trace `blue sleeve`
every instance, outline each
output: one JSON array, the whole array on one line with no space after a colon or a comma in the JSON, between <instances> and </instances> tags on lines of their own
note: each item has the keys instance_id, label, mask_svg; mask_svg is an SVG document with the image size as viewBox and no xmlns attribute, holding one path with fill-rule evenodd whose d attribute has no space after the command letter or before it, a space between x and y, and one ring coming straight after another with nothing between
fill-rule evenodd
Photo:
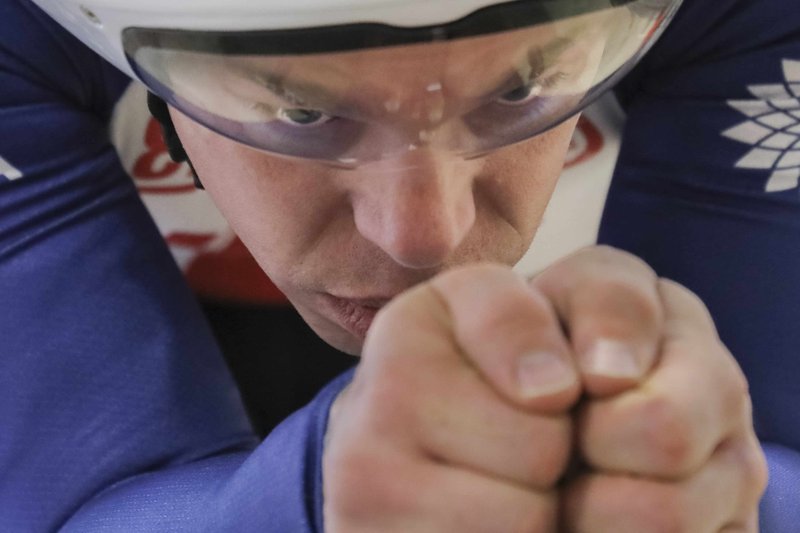
<instances>
[{"instance_id":1,"label":"blue sleeve","mask_svg":"<svg viewBox=\"0 0 800 533\"><path fill-rule=\"evenodd\" d=\"M115 485L96 497L76 513L63 528L64 533L84 533L114 531L137 532L176 531L217 533L221 531L283 533L323 532L322 509L323 502L321 468L322 445L330 405L352 376L352 369L336 379L323 389L311 404L291 416L273 431L258 448L251 452L237 452L232 450L185 464L143 473Z\"/></svg>"},{"instance_id":2,"label":"blue sleeve","mask_svg":"<svg viewBox=\"0 0 800 533\"><path fill-rule=\"evenodd\" d=\"M750 382L756 428L767 455L772 478L761 508L763 532L796 532L800 517L800 329L795 321L800 314L800 105L800 15L795 4L781 0L686 0L673 24L645 60L617 90L628 116L620 155L602 221L599 241L629 250L648 261L659 274L682 282L701 296L714 317L724 342L737 358Z\"/></svg>"},{"instance_id":3,"label":"blue sleeve","mask_svg":"<svg viewBox=\"0 0 800 533\"><path fill-rule=\"evenodd\" d=\"M308 407L294 415L260 444L253 435L235 385L203 317L108 140L108 121L114 102L129 82L24 0L0 1L0 532L77 531L312 531L320 529L321 488L319 463L328 407L348 376L331 384Z\"/></svg>"}]
</instances>

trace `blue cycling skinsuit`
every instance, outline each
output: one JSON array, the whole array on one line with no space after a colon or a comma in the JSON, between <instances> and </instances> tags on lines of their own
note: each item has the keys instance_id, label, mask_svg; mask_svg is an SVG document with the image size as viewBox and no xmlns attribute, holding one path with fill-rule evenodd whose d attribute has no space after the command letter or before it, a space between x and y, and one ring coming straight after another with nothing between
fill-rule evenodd
<instances>
[{"instance_id":1,"label":"blue cycling skinsuit","mask_svg":"<svg viewBox=\"0 0 800 533\"><path fill-rule=\"evenodd\" d=\"M351 374L339 376L261 442L252 431L235 384L194 299L111 142L112 112L131 82L25 0L1 0L0 5L0 310L0 531L264 531L287 532L322 531L321 455L328 408ZM710 307L723 339L748 375L754 403L756 427L770 464L770 485L761 506L762 531L792 533L800 522L800 409L800 360L791 355L800 345L800 330L793 323L800 310L800 19L783 0L687 0L663 38L616 90L626 116L620 152L598 239L643 256L659 273L692 287Z\"/></svg>"}]
</instances>

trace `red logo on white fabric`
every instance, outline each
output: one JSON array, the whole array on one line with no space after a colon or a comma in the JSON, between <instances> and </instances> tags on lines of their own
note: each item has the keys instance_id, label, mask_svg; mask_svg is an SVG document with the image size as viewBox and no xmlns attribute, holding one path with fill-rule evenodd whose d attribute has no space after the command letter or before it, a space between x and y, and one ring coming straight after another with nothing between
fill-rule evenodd
<instances>
[{"instance_id":1,"label":"red logo on white fabric","mask_svg":"<svg viewBox=\"0 0 800 533\"><path fill-rule=\"evenodd\" d=\"M146 151L139 156L134 163L132 170L133 176L137 181L137 186L141 193L157 193L164 194L190 192L194 190L194 186L188 165L175 162L171 160L165 143L162 136L160 126L154 118L150 118L145 131L144 142Z\"/></svg>"},{"instance_id":2,"label":"red logo on white fabric","mask_svg":"<svg viewBox=\"0 0 800 533\"><path fill-rule=\"evenodd\" d=\"M579 121L571 140L564 167L567 168L580 164L590 159L599 153L603 149L604 143L603 137L598 128L586 117L582 116Z\"/></svg>"}]
</instances>

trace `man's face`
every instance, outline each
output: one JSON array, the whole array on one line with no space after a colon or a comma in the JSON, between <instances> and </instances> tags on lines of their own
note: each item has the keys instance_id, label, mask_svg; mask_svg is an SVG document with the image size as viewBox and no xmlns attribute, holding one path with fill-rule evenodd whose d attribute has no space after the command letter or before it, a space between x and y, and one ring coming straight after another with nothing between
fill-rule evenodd
<instances>
[{"instance_id":1,"label":"man's face","mask_svg":"<svg viewBox=\"0 0 800 533\"><path fill-rule=\"evenodd\" d=\"M419 150L401 158L349 170L336 169L326 165L268 155L229 140L173 111L174 124L205 188L259 264L321 338L344 352L359 354L366 332L377 309L398 293L448 268L478 261L491 261L513 265L528 249L561 170L574 126L574 119L542 135L475 160L441 159Z\"/></svg>"},{"instance_id":2,"label":"man's face","mask_svg":"<svg viewBox=\"0 0 800 533\"><path fill-rule=\"evenodd\" d=\"M230 224L274 283L282 290L313 329L326 341L345 352L359 354L368 328L377 310L398 293L448 268L482 260L514 265L528 249L559 174L576 123L576 118L527 141L469 159L441 150L423 146L351 168L268 154L227 139L172 109L173 121L187 153L205 187ZM493 53L474 54L485 47L444 46L423 51L425 57L408 60L407 52L387 62L341 61L302 67L302 62L286 67L304 72L304 87L314 83L314 77L338 64L338 80L357 80L360 84L342 83L342 98L365 110L370 102L391 101L396 108L428 111L436 102L425 88L435 85L448 96L447 106L436 111L437 125L448 123L448 110L471 105L475 94L488 94L508 77L508 72L497 68ZM512 39L493 43L497 54L528 54ZM415 131L414 116L431 117L430 113L405 114L404 131ZM453 96L466 81L474 94ZM374 123L385 121L385 110L375 109ZM370 96L361 107L359 99L362 94Z\"/></svg>"}]
</instances>

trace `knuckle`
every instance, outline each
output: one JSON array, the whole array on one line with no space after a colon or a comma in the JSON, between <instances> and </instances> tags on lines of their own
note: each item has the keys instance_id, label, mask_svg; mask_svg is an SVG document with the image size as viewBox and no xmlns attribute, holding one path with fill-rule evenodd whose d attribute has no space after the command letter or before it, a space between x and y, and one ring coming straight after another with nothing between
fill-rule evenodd
<instances>
[{"instance_id":1,"label":"knuckle","mask_svg":"<svg viewBox=\"0 0 800 533\"><path fill-rule=\"evenodd\" d=\"M741 408L749 407L750 403L749 386L748 380L743 371L731 353L724 346L720 344L723 351L723 355L729 362L731 389L731 393L739 398L741 403Z\"/></svg>"},{"instance_id":2,"label":"knuckle","mask_svg":"<svg viewBox=\"0 0 800 533\"><path fill-rule=\"evenodd\" d=\"M655 271L643 260L637 256L629 252L607 245L599 245L587 249L585 253L590 253L599 261L605 262L611 265L641 271L654 278L656 277Z\"/></svg>"},{"instance_id":3,"label":"knuckle","mask_svg":"<svg viewBox=\"0 0 800 533\"><path fill-rule=\"evenodd\" d=\"M509 359L534 349L552 351L562 350L562 335L554 309L546 298L534 290L529 289L524 285L505 287L492 295L492 303L472 310L468 313L463 313L455 325L456 336L471 357L478 357L483 365L495 366L500 365L504 367L509 364Z\"/></svg>"},{"instance_id":4,"label":"knuckle","mask_svg":"<svg viewBox=\"0 0 800 533\"><path fill-rule=\"evenodd\" d=\"M740 467L743 474L743 484L747 491L752 497L747 499L756 506L766 489L769 475L767 462L764 454L756 439L748 439L748 443L741 454Z\"/></svg>"},{"instance_id":5,"label":"knuckle","mask_svg":"<svg viewBox=\"0 0 800 533\"><path fill-rule=\"evenodd\" d=\"M755 466L752 473L752 485L754 488L756 506L767 489L769 481L769 473L768 464L765 455L761 449L759 448L755 462Z\"/></svg>"},{"instance_id":6,"label":"knuckle","mask_svg":"<svg viewBox=\"0 0 800 533\"><path fill-rule=\"evenodd\" d=\"M700 297L692 291L683 285L675 281L665 278L658 278L657 283L657 288L663 299L679 303L680 307L686 310L692 322L697 322L700 327L704 329L712 328L715 332L714 323L709 310Z\"/></svg>"},{"instance_id":7,"label":"knuckle","mask_svg":"<svg viewBox=\"0 0 800 533\"><path fill-rule=\"evenodd\" d=\"M576 292L577 298L588 300L591 306L603 312L591 315L590 319L598 329L613 329L609 331L602 331L597 334L629 334L631 325L635 325L638 330L645 324L653 327L660 323L662 315L662 309L654 294L646 290L629 279L614 278L592 280ZM621 328L624 330L619 332L613 330Z\"/></svg>"},{"instance_id":8,"label":"knuckle","mask_svg":"<svg viewBox=\"0 0 800 533\"><path fill-rule=\"evenodd\" d=\"M508 531L514 533L551 533L556 531L556 523L557 519L555 501L554 496L551 496L550 500L546 505L542 505L541 501L534 502L519 509L518 515L509 519L509 527ZM541 495L536 495L535 498L541 499Z\"/></svg>"},{"instance_id":9,"label":"knuckle","mask_svg":"<svg viewBox=\"0 0 800 533\"><path fill-rule=\"evenodd\" d=\"M327 449L323 456L323 464L325 491L328 496L325 501L333 508L346 514L357 509L356 501L360 499L356 496L365 482L369 482L369 478L363 474L367 472L373 472L375 467L364 454L359 453L351 446L338 446Z\"/></svg>"},{"instance_id":10,"label":"knuckle","mask_svg":"<svg viewBox=\"0 0 800 533\"><path fill-rule=\"evenodd\" d=\"M370 328L370 336L379 331L383 331L390 335L396 336L400 333L394 325L398 324L412 324L418 328L420 323L420 318L426 319L430 316L442 311L446 307L439 296L429 283L423 283L399 295L378 311Z\"/></svg>"},{"instance_id":11,"label":"knuckle","mask_svg":"<svg viewBox=\"0 0 800 533\"><path fill-rule=\"evenodd\" d=\"M753 487L754 499L757 504L766 490L769 476L767 463L763 453L754 454L749 471L749 486Z\"/></svg>"},{"instance_id":12,"label":"knuckle","mask_svg":"<svg viewBox=\"0 0 800 533\"><path fill-rule=\"evenodd\" d=\"M554 487L564 473L571 456L572 427L568 417L563 416L546 420L546 426L537 425L531 428L530 442L538 442L538 446L528 446L523 463L529 478L534 487L548 489Z\"/></svg>"},{"instance_id":13,"label":"knuckle","mask_svg":"<svg viewBox=\"0 0 800 533\"><path fill-rule=\"evenodd\" d=\"M413 439L414 431L420 424L418 419L423 410L419 409L418 405L422 400L423 394L409 394L408 390L417 390L421 387L414 381L414 374L394 358L375 359L368 365L360 365L344 396L338 400L335 419L330 419L329 434L334 435L342 434L347 436L346 442L362 439L397 439L399 435ZM347 427L340 432L342 426Z\"/></svg>"},{"instance_id":14,"label":"knuckle","mask_svg":"<svg viewBox=\"0 0 800 533\"><path fill-rule=\"evenodd\" d=\"M674 402L662 395L658 395L646 401L642 408L640 415L644 425L644 444L649 451L650 459L654 467L660 471L662 475L673 477L680 477L691 471L697 463L697 452L693 432L688 417L677 408Z\"/></svg>"},{"instance_id":15,"label":"knuckle","mask_svg":"<svg viewBox=\"0 0 800 533\"><path fill-rule=\"evenodd\" d=\"M751 424L751 402L749 392L749 385L747 380L740 368L725 349L725 354L731 362L724 384L717 385L722 391L722 398L724 413L728 420L738 421L743 420L746 424Z\"/></svg>"},{"instance_id":16,"label":"knuckle","mask_svg":"<svg viewBox=\"0 0 800 533\"><path fill-rule=\"evenodd\" d=\"M689 531L690 518L679 489L672 485L662 486L651 484L633 494L635 505L630 507L636 527L632 530L656 533L684 533Z\"/></svg>"},{"instance_id":17,"label":"knuckle","mask_svg":"<svg viewBox=\"0 0 800 533\"><path fill-rule=\"evenodd\" d=\"M685 490L680 483L666 483L636 476L596 474L581 477L569 487L562 509L562 516L569 525L568 531L614 531L660 533L685 533L692 530L693 516L687 502Z\"/></svg>"},{"instance_id":18,"label":"knuckle","mask_svg":"<svg viewBox=\"0 0 800 533\"><path fill-rule=\"evenodd\" d=\"M433 280L432 285L449 302L456 337L464 343L479 346L499 344L508 347L521 343L528 345L537 332L550 329L557 331L556 314L549 300L535 288L531 286L520 276L508 268L490 264L485 264L461 268Z\"/></svg>"},{"instance_id":19,"label":"knuckle","mask_svg":"<svg viewBox=\"0 0 800 533\"><path fill-rule=\"evenodd\" d=\"M625 251L605 245L596 245L581 249L556 262L535 276L534 284L553 289L563 289L565 285L565 280L604 277L633 277L640 280L646 279L655 281L657 275L650 266L641 259Z\"/></svg>"},{"instance_id":20,"label":"knuckle","mask_svg":"<svg viewBox=\"0 0 800 533\"><path fill-rule=\"evenodd\" d=\"M354 406L352 414L355 423L360 424L364 430L376 435L393 435L397 429L402 428L410 429L417 425L416 415L417 411L413 404L416 397L408 394L408 390L413 390L413 384L402 376L401 372L393 372L393 366L387 365L375 378L361 384L360 398L354 399Z\"/></svg>"},{"instance_id":21,"label":"knuckle","mask_svg":"<svg viewBox=\"0 0 800 533\"><path fill-rule=\"evenodd\" d=\"M476 263L457 267L446 271L431 279L428 284L448 300L450 296L469 291L479 290L483 287L494 287L518 284L523 285L523 279L508 266L492 263Z\"/></svg>"},{"instance_id":22,"label":"knuckle","mask_svg":"<svg viewBox=\"0 0 800 533\"><path fill-rule=\"evenodd\" d=\"M709 385L709 390L714 394L716 410L715 414L721 422L722 426L731 430L748 426L752 426L752 411L748 380L735 359L721 342L718 341L706 351L716 358L714 362L714 374L708 373L703 381Z\"/></svg>"},{"instance_id":23,"label":"knuckle","mask_svg":"<svg viewBox=\"0 0 800 533\"><path fill-rule=\"evenodd\" d=\"M385 505L385 501L388 497L384 489L389 485L376 482L385 476L383 465L362 448L347 446L323 455L325 503L329 511L334 513L340 518L356 519L368 509L380 508Z\"/></svg>"},{"instance_id":24,"label":"knuckle","mask_svg":"<svg viewBox=\"0 0 800 533\"><path fill-rule=\"evenodd\" d=\"M483 310L476 325L487 331L494 331L498 328L507 329L521 326L534 327L550 324L554 317L554 313L548 302L539 294L530 290L506 290L502 296L502 306L487 308Z\"/></svg>"},{"instance_id":25,"label":"knuckle","mask_svg":"<svg viewBox=\"0 0 800 533\"><path fill-rule=\"evenodd\" d=\"M705 309L705 305L698 295L684 285L674 280L660 276L657 280L658 285L668 292L677 297L685 300L692 305Z\"/></svg>"}]
</instances>

